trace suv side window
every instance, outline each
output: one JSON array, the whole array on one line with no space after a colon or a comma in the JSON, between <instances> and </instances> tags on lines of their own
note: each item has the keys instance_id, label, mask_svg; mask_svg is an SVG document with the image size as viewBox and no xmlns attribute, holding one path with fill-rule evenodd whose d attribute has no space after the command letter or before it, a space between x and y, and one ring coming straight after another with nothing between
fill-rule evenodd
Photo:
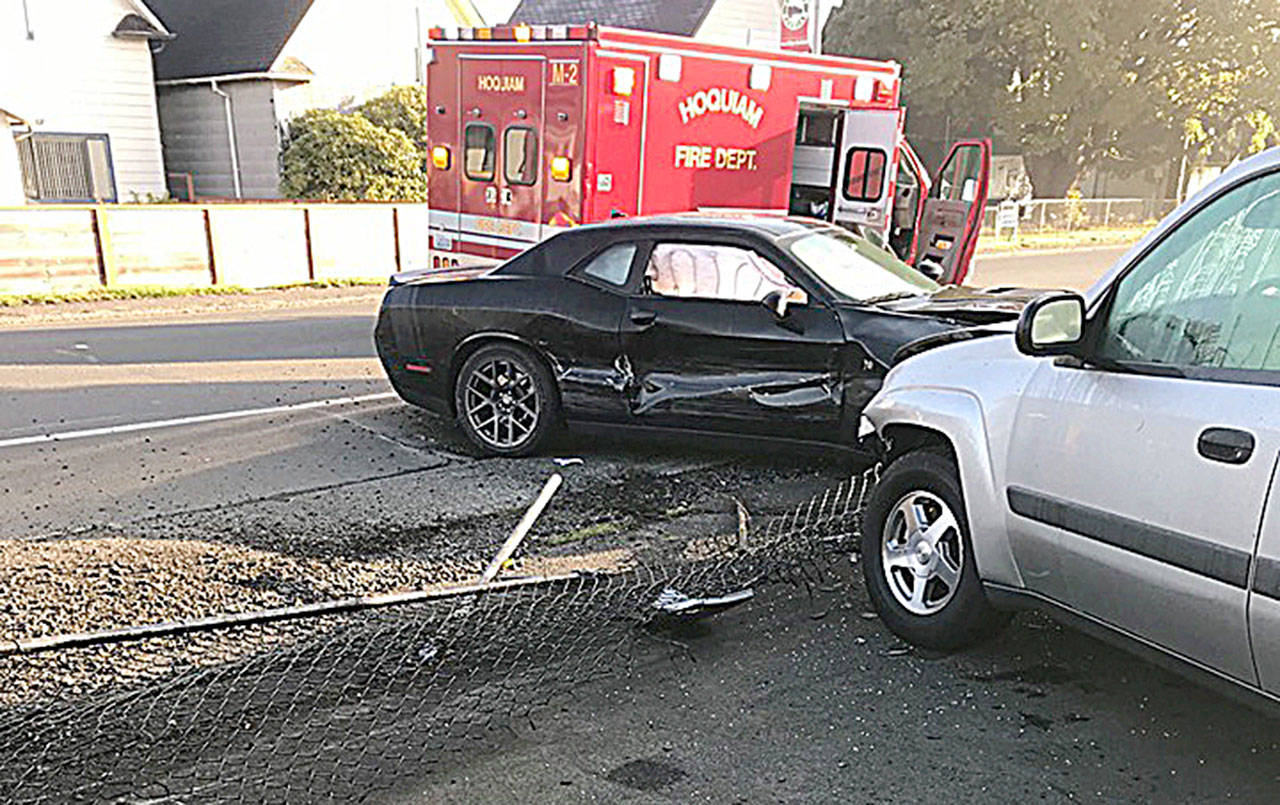
<instances>
[{"instance_id":1,"label":"suv side window","mask_svg":"<svg viewBox=\"0 0 1280 805\"><path fill-rule=\"evenodd\" d=\"M1126 274L1116 286L1098 348L1102 357L1129 364L1173 366L1200 375L1213 375L1213 371L1280 372L1280 173L1272 173L1228 191L1182 223Z\"/></svg>"},{"instance_id":2,"label":"suv side window","mask_svg":"<svg viewBox=\"0 0 1280 805\"><path fill-rule=\"evenodd\" d=\"M778 267L753 251L735 246L685 243L659 243L653 248L645 274L647 286L654 294L675 297L758 302L773 290L790 291L794 286Z\"/></svg>"}]
</instances>

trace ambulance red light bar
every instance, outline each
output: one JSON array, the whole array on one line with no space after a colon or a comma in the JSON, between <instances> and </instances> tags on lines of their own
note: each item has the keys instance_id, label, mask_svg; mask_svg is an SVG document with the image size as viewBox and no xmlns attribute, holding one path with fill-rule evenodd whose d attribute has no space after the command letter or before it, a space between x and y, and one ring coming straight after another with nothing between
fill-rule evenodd
<instances>
[{"instance_id":1,"label":"ambulance red light bar","mask_svg":"<svg viewBox=\"0 0 1280 805\"><path fill-rule=\"evenodd\" d=\"M549 40L583 40L595 38L596 29L594 25L532 25L521 23L477 28L467 27L453 29L441 27L433 27L428 30L428 38L433 41L506 41L525 42Z\"/></svg>"}]
</instances>

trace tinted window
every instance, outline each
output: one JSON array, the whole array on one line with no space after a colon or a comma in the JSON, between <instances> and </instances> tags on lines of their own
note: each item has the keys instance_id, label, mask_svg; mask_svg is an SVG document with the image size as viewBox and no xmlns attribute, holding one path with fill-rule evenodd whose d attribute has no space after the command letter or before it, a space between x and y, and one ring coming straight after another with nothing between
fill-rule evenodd
<instances>
[{"instance_id":1,"label":"tinted window","mask_svg":"<svg viewBox=\"0 0 1280 805\"><path fill-rule=\"evenodd\" d=\"M844 191L845 198L852 201L873 202L879 200L883 194L886 154L882 151L863 148L852 148L847 151L845 172Z\"/></svg>"},{"instance_id":2,"label":"tinted window","mask_svg":"<svg viewBox=\"0 0 1280 805\"><path fill-rule=\"evenodd\" d=\"M465 173L468 179L480 181L492 181L494 177L494 169L496 145L496 136L493 128L487 124L471 123L466 126L464 139L465 143L464 156Z\"/></svg>"},{"instance_id":3,"label":"tinted window","mask_svg":"<svg viewBox=\"0 0 1280 805\"><path fill-rule=\"evenodd\" d=\"M636 244L630 243L612 245L592 259L581 269L581 273L615 286L622 286L626 284L637 248Z\"/></svg>"},{"instance_id":4,"label":"tinted window","mask_svg":"<svg viewBox=\"0 0 1280 805\"><path fill-rule=\"evenodd\" d=\"M503 151L504 175L508 183L520 185L532 185L537 183L539 155L537 134L532 128L519 126L506 128L504 135Z\"/></svg>"},{"instance_id":5,"label":"tinted window","mask_svg":"<svg viewBox=\"0 0 1280 805\"><path fill-rule=\"evenodd\" d=\"M1254 180L1220 197L1177 228L1118 282L1099 348L1104 357L1130 363L1233 370L1280 371L1280 173Z\"/></svg>"},{"instance_id":6,"label":"tinted window","mask_svg":"<svg viewBox=\"0 0 1280 805\"><path fill-rule=\"evenodd\" d=\"M793 287L783 272L770 262L751 250L728 246L703 244L669 243L655 245L646 270L646 278L653 293L665 296L757 302L773 290L787 291Z\"/></svg>"}]
</instances>

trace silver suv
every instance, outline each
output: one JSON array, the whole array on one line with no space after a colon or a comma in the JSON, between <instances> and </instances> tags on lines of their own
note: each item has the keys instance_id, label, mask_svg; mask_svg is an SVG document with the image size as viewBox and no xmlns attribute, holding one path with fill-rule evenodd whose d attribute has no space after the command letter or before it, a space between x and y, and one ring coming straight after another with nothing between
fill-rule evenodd
<instances>
[{"instance_id":1,"label":"silver suv","mask_svg":"<svg viewBox=\"0 0 1280 805\"><path fill-rule=\"evenodd\" d=\"M1014 331L976 337L918 354L895 366L864 413L887 450L887 466L867 512L862 561L870 596L890 629L911 642L942 650L959 648L991 632L1018 604L1041 604L1264 695L1280 697L1280 231L1280 148L1242 162L1174 212L1134 248L1086 295L1054 293L1027 307Z\"/></svg>"}]
</instances>

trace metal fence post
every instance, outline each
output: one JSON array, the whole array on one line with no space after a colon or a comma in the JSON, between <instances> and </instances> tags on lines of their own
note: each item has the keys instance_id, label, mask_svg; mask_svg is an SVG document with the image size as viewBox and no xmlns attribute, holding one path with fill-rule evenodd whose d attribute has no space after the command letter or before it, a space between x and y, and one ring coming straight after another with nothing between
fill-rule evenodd
<instances>
[{"instance_id":1,"label":"metal fence post","mask_svg":"<svg viewBox=\"0 0 1280 805\"><path fill-rule=\"evenodd\" d=\"M99 204L91 209L92 228L94 235L100 282L102 286L109 287L115 284L117 276L116 262L105 211Z\"/></svg>"},{"instance_id":2,"label":"metal fence post","mask_svg":"<svg viewBox=\"0 0 1280 805\"><path fill-rule=\"evenodd\" d=\"M308 276L308 281L315 281L316 276L312 241L310 209L307 207L303 207L303 220L306 256Z\"/></svg>"},{"instance_id":3,"label":"metal fence post","mask_svg":"<svg viewBox=\"0 0 1280 805\"><path fill-rule=\"evenodd\" d=\"M207 253L207 260L211 285L218 285L218 275L216 253L211 222L211 213L209 207L205 206L202 210L202 214Z\"/></svg>"}]
</instances>

